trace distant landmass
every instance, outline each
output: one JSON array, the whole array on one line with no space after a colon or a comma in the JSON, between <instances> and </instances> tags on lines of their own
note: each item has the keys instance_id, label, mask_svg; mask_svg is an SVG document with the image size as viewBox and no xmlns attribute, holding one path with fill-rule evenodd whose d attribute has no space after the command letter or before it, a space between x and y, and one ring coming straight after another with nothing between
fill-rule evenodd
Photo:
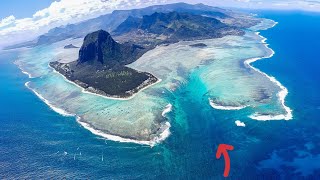
<instances>
[{"instance_id":1,"label":"distant landmass","mask_svg":"<svg viewBox=\"0 0 320 180\"><path fill-rule=\"evenodd\" d=\"M71 44L64 46L64 49L68 49L79 48L73 45L74 44Z\"/></svg>"},{"instance_id":2,"label":"distant landmass","mask_svg":"<svg viewBox=\"0 0 320 180\"><path fill-rule=\"evenodd\" d=\"M120 37L117 37L123 41L124 41L153 46L164 43L173 43L181 41L190 41L194 40L216 38L220 38L227 35L243 35L244 31L240 28L223 23L215 18L192 14L190 13L177 13L179 12L160 13L156 12L155 14L143 16L142 18L135 18L131 16L127 18L124 22L120 24L118 28L113 32Z\"/></svg>"},{"instance_id":3,"label":"distant landmass","mask_svg":"<svg viewBox=\"0 0 320 180\"><path fill-rule=\"evenodd\" d=\"M207 45L203 43L198 43L194 44L191 44L190 47L199 47L197 48L207 47Z\"/></svg>"},{"instance_id":4,"label":"distant landmass","mask_svg":"<svg viewBox=\"0 0 320 180\"><path fill-rule=\"evenodd\" d=\"M130 16L134 18L143 18L143 16L151 15L155 13L155 12L162 13L176 12L181 13L188 13L201 16L214 18L228 25L233 26L239 28L247 28L257 24L262 20L254 17L250 14L228 10L220 8L208 6L203 4L197 4L193 5L184 3L173 3L175 4L157 5L148 7L140 9L124 10L116 10L109 14L104 15L75 24L71 24L51 29L48 33L42 35L34 41L27 42L15 45L5 48L6 49L11 49L23 47L30 47L45 44L49 44L60 41L70 38L84 38L88 34L92 32L97 31L101 29L110 32L117 41L122 41L119 39L114 35L114 31L118 28L120 24L127 20Z\"/></svg>"}]
</instances>

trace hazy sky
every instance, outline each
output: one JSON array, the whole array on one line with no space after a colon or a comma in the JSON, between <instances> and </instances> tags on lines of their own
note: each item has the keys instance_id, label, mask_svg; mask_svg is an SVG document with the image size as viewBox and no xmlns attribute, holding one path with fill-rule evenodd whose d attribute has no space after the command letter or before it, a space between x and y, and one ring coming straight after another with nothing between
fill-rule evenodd
<instances>
[{"instance_id":1,"label":"hazy sky","mask_svg":"<svg viewBox=\"0 0 320 180\"><path fill-rule=\"evenodd\" d=\"M208 4L215 4L221 6L238 7L242 8L255 9L290 9L304 10L311 11L320 11L320 0L204 0L202 1Z\"/></svg>"},{"instance_id":2,"label":"hazy sky","mask_svg":"<svg viewBox=\"0 0 320 180\"><path fill-rule=\"evenodd\" d=\"M320 0L196 0L120 0L45 0L1 0L0 7L0 48L6 45L34 39L39 35L46 32L52 28L70 23L74 23L108 13L116 9L128 9L142 7L157 4L162 4L178 2L199 3L203 3L216 6L229 7L234 7L254 9L295 9L313 11L320 11Z\"/></svg>"},{"instance_id":3,"label":"hazy sky","mask_svg":"<svg viewBox=\"0 0 320 180\"><path fill-rule=\"evenodd\" d=\"M34 13L41 9L43 9L49 6L54 0L1 0L0 5L0 20L8 16L13 15L17 18L31 17Z\"/></svg>"}]
</instances>

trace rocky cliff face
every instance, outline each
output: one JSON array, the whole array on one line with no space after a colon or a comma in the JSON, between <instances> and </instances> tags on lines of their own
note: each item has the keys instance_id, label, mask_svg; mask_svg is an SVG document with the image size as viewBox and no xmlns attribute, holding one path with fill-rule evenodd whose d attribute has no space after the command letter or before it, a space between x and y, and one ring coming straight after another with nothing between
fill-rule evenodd
<instances>
[{"instance_id":1,"label":"rocky cliff face","mask_svg":"<svg viewBox=\"0 0 320 180\"><path fill-rule=\"evenodd\" d=\"M65 64L57 62L51 62L50 65L52 67L67 78L90 92L114 98L126 98L131 96L147 86L157 82L158 79L151 74L146 72L140 72L124 66L138 59L147 50L142 47L129 43L121 44L115 41L108 32L101 30L88 34L85 38L83 44L79 52L79 57L77 61Z\"/></svg>"},{"instance_id":2,"label":"rocky cliff face","mask_svg":"<svg viewBox=\"0 0 320 180\"><path fill-rule=\"evenodd\" d=\"M85 37L84 42L79 52L79 56L78 63L81 64L85 63L94 64L102 64L107 66L112 67L116 65L125 65L130 63L134 61L138 58L145 52L144 48L136 45L127 43L125 44L120 44L115 41L107 31L100 30L89 34Z\"/></svg>"},{"instance_id":3,"label":"rocky cliff face","mask_svg":"<svg viewBox=\"0 0 320 180\"><path fill-rule=\"evenodd\" d=\"M120 45L112 39L111 35L108 32L101 30L89 34L85 37L84 42L79 52L79 57L78 61L79 63L90 62L88 61L95 62L99 62L103 64L104 63L108 61L110 61L114 59L118 56L120 56Z\"/></svg>"}]
</instances>

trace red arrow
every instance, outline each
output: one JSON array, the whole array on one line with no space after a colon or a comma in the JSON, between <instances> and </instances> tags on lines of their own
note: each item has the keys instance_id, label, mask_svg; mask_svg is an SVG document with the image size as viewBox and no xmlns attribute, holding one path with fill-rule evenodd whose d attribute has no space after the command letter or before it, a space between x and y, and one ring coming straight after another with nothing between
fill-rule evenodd
<instances>
[{"instance_id":1,"label":"red arrow","mask_svg":"<svg viewBox=\"0 0 320 180\"><path fill-rule=\"evenodd\" d=\"M222 153L223 155L225 160L225 164L224 177L228 177L230 169L230 158L228 154L228 150L232 150L235 148L231 145L223 144L220 144L218 147L216 155L217 160L218 159L220 159Z\"/></svg>"}]
</instances>

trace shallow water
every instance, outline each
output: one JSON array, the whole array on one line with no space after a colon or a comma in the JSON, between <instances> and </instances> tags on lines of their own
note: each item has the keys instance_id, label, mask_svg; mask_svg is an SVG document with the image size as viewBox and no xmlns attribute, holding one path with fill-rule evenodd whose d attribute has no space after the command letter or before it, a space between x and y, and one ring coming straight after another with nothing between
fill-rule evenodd
<instances>
[{"instance_id":1,"label":"shallow water","mask_svg":"<svg viewBox=\"0 0 320 180\"><path fill-rule=\"evenodd\" d=\"M158 98L158 96L163 96L161 92L154 91L147 89L138 94L132 100L123 101L108 99L88 93L83 93L81 88L69 82L62 76L54 71L48 66L48 62L59 59L66 60L58 54L52 57L52 53L59 52L66 42L62 42L46 47L38 47L31 50L27 50L19 58L16 62L24 71L29 73L32 78L27 84L28 88L35 92L40 97L47 100L53 109L59 109L59 113L66 115L75 115L79 117L79 121L83 122L97 130L103 131L106 135L108 134L117 135L129 139L133 137L139 139L146 140L146 142L140 142L146 144L154 143L148 142L146 138L156 141L155 137L147 137L151 134L160 135L168 126L161 115L163 111L168 103L164 98ZM163 125L161 132L157 133L158 124ZM118 137L113 137L114 140L125 140ZM40 57L36 61L33 56Z\"/></svg>"},{"instance_id":2,"label":"shallow water","mask_svg":"<svg viewBox=\"0 0 320 180\"><path fill-rule=\"evenodd\" d=\"M252 59L256 59L273 56L273 51L266 46L265 39L254 32L248 31L244 37L228 36L223 38L199 41L195 42L182 42L172 45L159 47L147 53L141 58L129 66L142 71L147 71L164 80L161 84L167 89L173 91L182 84L189 83L188 76L198 75L206 90L201 97L210 100L214 108L223 109L241 109L247 106L254 113L262 114L271 117L263 120L272 120L272 117L287 114L286 110L281 102L278 94L282 89L266 75L257 70L252 68L246 61ZM251 29L266 29L273 26L276 23L270 20L265 20L262 24ZM189 46L195 43L204 43L208 47L199 48Z\"/></svg>"}]
</instances>

